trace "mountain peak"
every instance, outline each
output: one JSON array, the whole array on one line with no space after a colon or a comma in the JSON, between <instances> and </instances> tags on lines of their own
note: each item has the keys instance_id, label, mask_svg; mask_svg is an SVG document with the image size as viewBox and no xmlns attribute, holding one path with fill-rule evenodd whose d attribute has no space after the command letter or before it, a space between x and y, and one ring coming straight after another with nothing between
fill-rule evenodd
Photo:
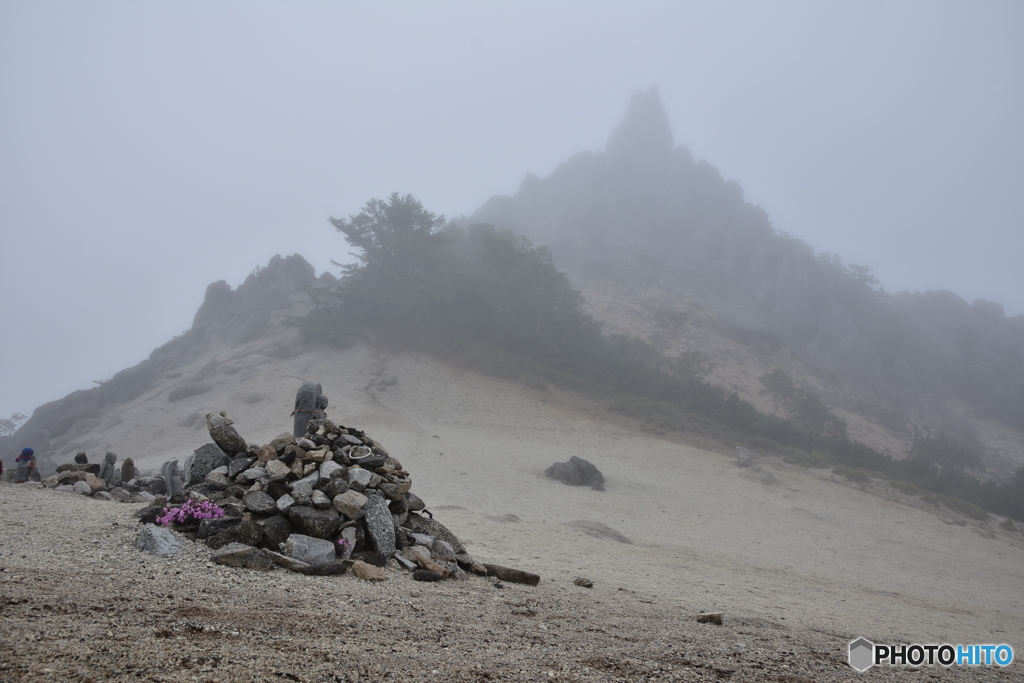
<instances>
[{"instance_id":1,"label":"mountain peak","mask_svg":"<svg viewBox=\"0 0 1024 683\"><path fill-rule=\"evenodd\" d=\"M625 117L612 132L606 144L606 151L609 155L619 157L636 157L646 159L669 156L674 145L674 138L668 118L660 99L658 88L653 85L649 90L635 90L626 111Z\"/></svg>"}]
</instances>

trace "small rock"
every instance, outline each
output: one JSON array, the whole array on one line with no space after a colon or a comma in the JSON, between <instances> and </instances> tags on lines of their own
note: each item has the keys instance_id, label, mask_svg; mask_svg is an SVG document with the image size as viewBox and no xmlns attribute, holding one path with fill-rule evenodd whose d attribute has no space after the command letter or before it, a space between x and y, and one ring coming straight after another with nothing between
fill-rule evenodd
<instances>
[{"instance_id":1,"label":"small rock","mask_svg":"<svg viewBox=\"0 0 1024 683\"><path fill-rule=\"evenodd\" d=\"M271 445L263 445L258 449L257 459L261 462L267 462L277 457L278 453L275 447Z\"/></svg>"},{"instance_id":2,"label":"small rock","mask_svg":"<svg viewBox=\"0 0 1024 683\"><path fill-rule=\"evenodd\" d=\"M344 474L345 468L332 460L327 460L320 466L318 479L320 484L327 484L337 472L338 477Z\"/></svg>"},{"instance_id":3,"label":"small rock","mask_svg":"<svg viewBox=\"0 0 1024 683\"><path fill-rule=\"evenodd\" d=\"M594 584L592 580L584 577L578 577L573 581L574 585L588 588L592 588Z\"/></svg>"},{"instance_id":4,"label":"small rock","mask_svg":"<svg viewBox=\"0 0 1024 683\"><path fill-rule=\"evenodd\" d=\"M332 500L326 494L319 490L314 490L310 497L312 504L316 507L321 510L330 508L332 505Z\"/></svg>"},{"instance_id":5,"label":"small rock","mask_svg":"<svg viewBox=\"0 0 1024 683\"><path fill-rule=\"evenodd\" d=\"M96 499L107 501L113 501L113 498L110 493L101 490L94 493L92 497Z\"/></svg>"},{"instance_id":6,"label":"small rock","mask_svg":"<svg viewBox=\"0 0 1024 683\"><path fill-rule=\"evenodd\" d=\"M166 528L152 524L146 524L135 543L135 547L156 557L169 557L180 553L186 548L186 543L178 538L173 532Z\"/></svg>"},{"instance_id":7,"label":"small rock","mask_svg":"<svg viewBox=\"0 0 1024 683\"><path fill-rule=\"evenodd\" d=\"M422 569L416 569L412 575L413 579L419 581L441 581L444 577L440 574L433 571Z\"/></svg>"},{"instance_id":8,"label":"small rock","mask_svg":"<svg viewBox=\"0 0 1024 683\"><path fill-rule=\"evenodd\" d=\"M386 576L383 569L357 559L352 565L352 569L357 578L370 581L380 581L385 580Z\"/></svg>"},{"instance_id":9,"label":"small rock","mask_svg":"<svg viewBox=\"0 0 1024 683\"><path fill-rule=\"evenodd\" d=\"M89 484L84 481L76 481L73 486L73 490L77 493L84 495L89 495L92 493L92 489Z\"/></svg>"},{"instance_id":10,"label":"small rock","mask_svg":"<svg viewBox=\"0 0 1024 683\"><path fill-rule=\"evenodd\" d=\"M266 462L265 471L271 481L284 481L291 473L291 468L281 460L275 458Z\"/></svg>"},{"instance_id":11,"label":"small rock","mask_svg":"<svg viewBox=\"0 0 1024 683\"><path fill-rule=\"evenodd\" d=\"M311 566L305 562L282 554L267 550L267 553L271 560L277 565L292 571L299 571L307 568Z\"/></svg>"},{"instance_id":12,"label":"small rock","mask_svg":"<svg viewBox=\"0 0 1024 683\"><path fill-rule=\"evenodd\" d=\"M237 517L226 517L206 519L200 521L197 534L198 539L203 539L214 535L224 530L241 522L241 519Z\"/></svg>"},{"instance_id":13,"label":"small rock","mask_svg":"<svg viewBox=\"0 0 1024 683\"><path fill-rule=\"evenodd\" d=\"M717 625L722 625L723 621L723 613L703 612L696 615L696 621L699 623L709 623Z\"/></svg>"},{"instance_id":14,"label":"small rock","mask_svg":"<svg viewBox=\"0 0 1024 683\"><path fill-rule=\"evenodd\" d=\"M235 458L229 463L227 473L229 478L233 479L242 472L248 469L256 462L256 458L244 455Z\"/></svg>"},{"instance_id":15,"label":"small rock","mask_svg":"<svg viewBox=\"0 0 1024 683\"><path fill-rule=\"evenodd\" d=\"M315 509L296 505L289 510L288 515L294 527L303 529L308 535L324 539L332 537L340 529L341 521L336 512Z\"/></svg>"},{"instance_id":16,"label":"small rock","mask_svg":"<svg viewBox=\"0 0 1024 683\"><path fill-rule=\"evenodd\" d=\"M456 555L450 544L440 539L435 539L435 540L431 547L431 558L438 561L452 562L456 562Z\"/></svg>"},{"instance_id":17,"label":"small rock","mask_svg":"<svg viewBox=\"0 0 1024 683\"><path fill-rule=\"evenodd\" d=\"M363 517L364 513L363 509L369 499L361 493L351 489L333 498L333 504L336 509L350 519L358 519Z\"/></svg>"},{"instance_id":18,"label":"small rock","mask_svg":"<svg viewBox=\"0 0 1024 683\"><path fill-rule=\"evenodd\" d=\"M335 543L329 540L301 534L290 534L287 539L282 545L282 554L310 565L318 565L334 562L336 558L335 549Z\"/></svg>"},{"instance_id":19,"label":"small rock","mask_svg":"<svg viewBox=\"0 0 1024 683\"><path fill-rule=\"evenodd\" d=\"M284 453L286 447L290 445L294 445L296 442L294 435L290 433L283 433L271 440L270 445L275 448L275 451L280 455Z\"/></svg>"},{"instance_id":20,"label":"small rock","mask_svg":"<svg viewBox=\"0 0 1024 683\"><path fill-rule=\"evenodd\" d=\"M373 475L371 472L360 467L354 467L348 470L348 485L350 489L359 492L363 491L371 482Z\"/></svg>"},{"instance_id":21,"label":"small rock","mask_svg":"<svg viewBox=\"0 0 1024 683\"><path fill-rule=\"evenodd\" d=\"M514 583L520 583L534 586L538 585L540 578L538 575L523 571L492 564L483 564L487 571L487 575L496 577L501 580Z\"/></svg>"},{"instance_id":22,"label":"small rock","mask_svg":"<svg viewBox=\"0 0 1024 683\"><path fill-rule=\"evenodd\" d=\"M289 494L284 494L276 500L276 507L280 512L285 513L296 504L295 499Z\"/></svg>"},{"instance_id":23,"label":"small rock","mask_svg":"<svg viewBox=\"0 0 1024 683\"><path fill-rule=\"evenodd\" d=\"M274 568L275 564L265 550L245 545L241 543L232 543L216 551L211 558L213 562L227 566L251 569L259 571L268 571Z\"/></svg>"},{"instance_id":24,"label":"small rock","mask_svg":"<svg viewBox=\"0 0 1024 683\"><path fill-rule=\"evenodd\" d=\"M276 510L276 504L273 498L269 495L261 491L254 491L245 494L242 500L245 507L251 512L264 513L272 512Z\"/></svg>"},{"instance_id":25,"label":"small rock","mask_svg":"<svg viewBox=\"0 0 1024 683\"><path fill-rule=\"evenodd\" d=\"M237 482L244 484L261 480L268 477L268 473L265 467L252 467L239 474L236 478Z\"/></svg>"}]
</instances>

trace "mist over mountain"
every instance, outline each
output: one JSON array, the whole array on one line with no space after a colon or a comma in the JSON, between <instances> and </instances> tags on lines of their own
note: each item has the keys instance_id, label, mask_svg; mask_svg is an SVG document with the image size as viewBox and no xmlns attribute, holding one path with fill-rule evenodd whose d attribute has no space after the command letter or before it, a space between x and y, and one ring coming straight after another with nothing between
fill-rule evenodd
<instances>
[{"instance_id":1,"label":"mist over mountain","mask_svg":"<svg viewBox=\"0 0 1024 683\"><path fill-rule=\"evenodd\" d=\"M653 316L659 311L678 309L689 313L690 327L703 327L745 345L766 368L791 356L818 382L830 402L871 419L900 441L909 441L917 430L941 430L978 443L980 423L993 419L1017 432L1024 429L1024 314L1007 319L1000 304L979 299L971 305L950 291L888 293L877 287L868 267L843 264L838 255L816 254L810 246L775 229L765 211L744 201L742 188L704 160L696 161L685 145L676 145L656 88L634 93L625 116L609 137L604 151L577 154L544 179L528 174L515 195L494 197L464 222L485 222L518 233L550 248L554 261L591 300L612 290Z\"/></svg>"},{"instance_id":2,"label":"mist over mountain","mask_svg":"<svg viewBox=\"0 0 1024 683\"><path fill-rule=\"evenodd\" d=\"M742 188L676 142L656 89L635 92L622 122L611 133L604 152L578 154L543 179L527 175L515 196L492 198L471 216L454 221L423 244L442 244L428 279L401 267L432 304L484 306L510 294L494 283L485 299L465 284L481 266L469 263L490 248L510 256L519 248L498 233L472 232L459 243L457 231L484 222L548 247L554 262L586 296L586 305L607 331L641 338L692 372L697 358L710 361L709 381L770 414L777 410L764 395L763 375L782 368L794 376L797 387L849 422L851 437L896 458L905 457L919 437L945 432L986 453L990 475L1010 474L1019 463L1024 429L1024 315L1007 319L999 304L978 300L972 305L947 291L890 294L877 287L868 267L849 265L775 229L764 210L744 201ZM251 364L292 357L303 350L300 341L280 342L286 317L308 312L319 300L313 292L345 291L329 272L318 277L302 256L276 257L233 291L224 281L211 284L189 330L151 353L150 358L98 385L39 407L15 435L0 439L0 455L9 459L26 444L55 464L77 450L101 445L101 433L120 424L117 408L145 395L167 393L171 401L202 395ZM503 340L515 335L517 315L532 315L530 307L550 304L538 288L531 302L503 301ZM621 340L609 345L586 331L596 359L623 351L643 365L651 352ZM397 308L385 301L405 301L401 291L378 291L365 323L384 317L396 321ZM583 319L546 341L548 352L590 325ZM470 268L430 294L453 271L444 259ZM262 341L271 341L227 362L223 355ZM523 256L543 272L543 253L530 251ZM444 306L424 318L443 323ZM412 253L410 262L422 271L427 263ZM473 321L461 314L449 319L470 326ZM388 276L383 280L400 289L401 281ZM204 358L202 366L181 373Z\"/></svg>"}]
</instances>

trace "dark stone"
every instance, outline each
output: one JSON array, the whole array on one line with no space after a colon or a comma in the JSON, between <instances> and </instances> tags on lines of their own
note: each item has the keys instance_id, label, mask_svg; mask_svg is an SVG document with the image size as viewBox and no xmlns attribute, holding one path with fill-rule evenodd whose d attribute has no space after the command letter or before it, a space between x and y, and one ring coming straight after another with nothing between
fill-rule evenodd
<instances>
[{"instance_id":1,"label":"dark stone","mask_svg":"<svg viewBox=\"0 0 1024 683\"><path fill-rule=\"evenodd\" d=\"M337 514L330 511L323 511L299 505L293 507L287 512L293 527L301 533L319 538L331 538L340 527L341 521Z\"/></svg>"},{"instance_id":2,"label":"dark stone","mask_svg":"<svg viewBox=\"0 0 1024 683\"><path fill-rule=\"evenodd\" d=\"M156 524L156 517L162 514L163 510L163 506L150 506L140 510L135 514L143 524Z\"/></svg>"},{"instance_id":3,"label":"dark stone","mask_svg":"<svg viewBox=\"0 0 1024 683\"><path fill-rule=\"evenodd\" d=\"M412 575L413 579L419 581L441 581L444 577L439 573L423 569L416 569Z\"/></svg>"},{"instance_id":4,"label":"dark stone","mask_svg":"<svg viewBox=\"0 0 1024 683\"><path fill-rule=\"evenodd\" d=\"M88 458L85 452L79 452L75 457L75 463L82 464L88 464Z\"/></svg>"},{"instance_id":5,"label":"dark stone","mask_svg":"<svg viewBox=\"0 0 1024 683\"><path fill-rule=\"evenodd\" d=\"M98 463L92 463L87 465L83 470L98 477L102 466Z\"/></svg>"},{"instance_id":6,"label":"dark stone","mask_svg":"<svg viewBox=\"0 0 1024 683\"><path fill-rule=\"evenodd\" d=\"M100 473L98 477L109 483L113 477L115 465L117 458L116 454L107 451Z\"/></svg>"},{"instance_id":7,"label":"dark stone","mask_svg":"<svg viewBox=\"0 0 1024 683\"><path fill-rule=\"evenodd\" d=\"M568 462L556 462L545 471L545 475L563 482L564 484L578 486L603 486L605 482L603 475L592 463L573 455Z\"/></svg>"},{"instance_id":8,"label":"dark stone","mask_svg":"<svg viewBox=\"0 0 1024 683\"><path fill-rule=\"evenodd\" d=\"M275 501L285 495L290 493L290 489L286 482L280 481L274 481L269 484L267 492Z\"/></svg>"},{"instance_id":9,"label":"dark stone","mask_svg":"<svg viewBox=\"0 0 1024 683\"><path fill-rule=\"evenodd\" d=\"M368 564L383 568L385 567L390 556L386 556L380 553L365 554L361 559Z\"/></svg>"},{"instance_id":10,"label":"dark stone","mask_svg":"<svg viewBox=\"0 0 1024 683\"><path fill-rule=\"evenodd\" d=\"M220 467L229 465L231 459L218 445L211 443L196 449L185 464L185 470L182 476L185 487L203 482L210 472Z\"/></svg>"},{"instance_id":11,"label":"dark stone","mask_svg":"<svg viewBox=\"0 0 1024 683\"><path fill-rule=\"evenodd\" d=\"M283 516L275 515L262 521L262 525L264 537L264 546L272 550L277 551L282 543L284 543L292 532L291 525Z\"/></svg>"},{"instance_id":12,"label":"dark stone","mask_svg":"<svg viewBox=\"0 0 1024 683\"><path fill-rule=\"evenodd\" d=\"M376 552L387 558L393 556L396 549L394 522L385 499L378 495L369 497L363 508L367 533Z\"/></svg>"},{"instance_id":13,"label":"dark stone","mask_svg":"<svg viewBox=\"0 0 1024 683\"><path fill-rule=\"evenodd\" d=\"M121 482L125 484L135 478L135 472L134 463L132 458L126 458L122 464L121 469Z\"/></svg>"},{"instance_id":14,"label":"dark stone","mask_svg":"<svg viewBox=\"0 0 1024 683\"><path fill-rule=\"evenodd\" d=\"M347 482L340 478L333 478L320 489L332 500L338 495L345 493L349 489Z\"/></svg>"},{"instance_id":15,"label":"dark stone","mask_svg":"<svg viewBox=\"0 0 1024 683\"><path fill-rule=\"evenodd\" d=\"M175 493L168 498L168 503L176 505L180 505L184 503L187 497L182 493Z\"/></svg>"},{"instance_id":16,"label":"dark stone","mask_svg":"<svg viewBox=\"0 0 1024 683\"><path fill-rule=\"evenodd\" d=\"M254 491L244 495L243 499L243 503L248 510L258 513L268 513L276 511L276 507L274 499L266 493L259 491Z\"/></svg>"},{"instance_id":17,"label":"dark stone","mask_svg":"<svg viewBox=\"0 0 1024 683\"><path fill-rule=\"evenodd\" d=\"M248 456L240 456L231 460L228 464L228 477L234 479L239 474L249 468L256 460L256 458Z\"/></svg>"},{"instance_id":18,"label":"dark stone","mask_svg":"<svg viewBox=\"0 0 1024 683\"><path fill-rule=\"evenodd\" d=\"M486 564L482 565L486 568L488 576L494 576L501 580L513 583L519 583L534 586L538 585L540 579L539 575L526 572L497 565L484 563Z\"/></svg>"},{"instance_id":19,"label":"dark stone","mask_svg":"<svg viewBox=\"0 0 1024 683\"><path fill-rule=\"evenodd\" d=\"M255 547L260 545L264 539L263 528L259 523L253 520L244 520L233 526L228 527L215 536L225 538L229 543L236 542ZM226 543L220 545L226 545Z\"/></svg>"},{"instance_id":20,"label":"dark stone","mask_svg":"<svg viewBox=\"0 0 1024 683\"><path fill-rule=\"evenodd\" d=\"M310 421L326 417L324 411L328 404L328 398L322 394L322 388L319 383L311 382L305 382L300 387L296 394L294 411L293 436L299 438L305 435Z\"/></svg>"},{"instance_id":21,"label":"dark stone","mask_svg":"<svg viewBox=\"0 0 1024 683\"><path fill-rule=\"evenodd\" d=\"M360 458L350 458L353 464L356 464L365 469L371 472L377 468L381 467L388 461L386 456L371 453L370 455Z\"/></svg>"},{"instance_id":22,"label":"dark stone","mask_svg":"<svg viewBox=\"0 0 1024 683\"><path fill-rule=\"evenodd\" d=\"M238 453L243 453L247 451L248 445L233 426L233 421L224 414L210 413L206 415L208 431L215 443L227 454L233 456ZM225 462L221 464L229 464Z\"/></svg>"},{"instance_id":23,"label":"dark stone","mask_svg":"<svg viewBox=\"0 0 1024 683\"><path fill-rule=\"evenodd\" d=\"M316 576L332 576L344 574L350 566L351 562L342 560L338 561L296 569L297 572L305 575Z\"/></svg>"},{"instance_id":24,"label":"dark stone","mask_svg":"<svg viewBox=\"0 0 1024 683\"><path fill-rule=\"evenodd\" d=\"M240 518L234 517L220 517L222 518L205 519L200 522L198 530L198 538L203 539L214 535L223 531L228 528L237 524L241 521Z\"/></svg>"},{"instance_id":25,"label":"dark stone","mask_svg":"<svg viewBox=\"0 0 1024 683\"><path fill-rule=\"evenodd\" d=\"M239 500L245 495L246 489L240 486L236 485L234 486L230 486L222 493L225 498L231 497Z\"/></svg>"}]
</instances>

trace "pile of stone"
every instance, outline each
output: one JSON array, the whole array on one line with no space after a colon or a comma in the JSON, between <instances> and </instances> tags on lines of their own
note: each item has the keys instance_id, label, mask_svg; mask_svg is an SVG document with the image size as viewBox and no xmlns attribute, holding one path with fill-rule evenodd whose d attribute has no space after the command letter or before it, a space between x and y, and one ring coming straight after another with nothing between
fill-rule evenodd
<instances>
[{"instance_id":1,"label":"pile of stone","mask_svg":"<svg viewBox=\"0 0 1024 683\"><path fill-rule=\"evenodd\" d=\"M315 415L302 420L305 431L301 437L286 432L264 445L249 445L239 434L225 413L207 414L207 426L213 442L197 449L180 471L175 460L164 464L161 478L166 487L170 508L191 500L197 505L209 500L225 511L225 516L201 520L176 529L216 550L214 562L264 571L278 566L308 574L339 574L351 567L360 578L383 579L387 568L408 570L416 580L433 580L464 577L466 571L536 584L531 575L513 576L508 569L477 563L453 534L426 511L424 501L411 491L412 480L400 462L364 432ZM160 503L140 511L140 520L152 524L167 511ZM148 525L139 547L155 546L162 529Z\"/></svg>"},{"instance_id":2,"label":"pile of stone","mask_svg":"<svg viewBox=\"0 0 1024 683\"><path fill-rule=\"evenodd\" d=\"M118 468L117 463L117 455L111 452L106 453L103 463L89 463L86 452L81 452L76 455L74 462L60 465L56 474L41 481L42 486L93 497L95 499L125 503L152 503L160 493L164 491L163 483L158 477L142 477L131 458L126 458Z\"/></svg>"}]
</instances>

